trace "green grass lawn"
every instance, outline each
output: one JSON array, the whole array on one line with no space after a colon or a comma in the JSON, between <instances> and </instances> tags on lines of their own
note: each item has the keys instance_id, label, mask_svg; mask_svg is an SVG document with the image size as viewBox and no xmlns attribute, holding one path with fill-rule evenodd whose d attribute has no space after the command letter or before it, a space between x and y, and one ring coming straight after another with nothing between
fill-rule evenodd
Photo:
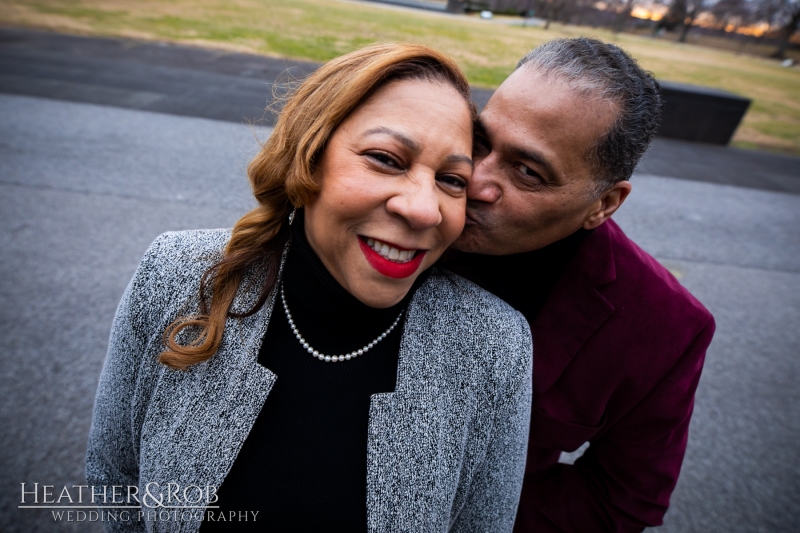
<instances>
[{"instance_id":1,"label":"green grass lawn","mask_svg":"<svg viewBox=\"0 0 800 533\"><path fill-rule=\"evenodd\" d=\"M777 61L721 50L628 34L614 35L605 30L584 27L553 25L549 30L508 24L516 20L497 17L491 22L472 17L458 17L387 7L360 1L330 0L0 0L0 19L3 23L44 28L79 34L121 36L148 39L160 39L205 46L215 46L276 56L323 61L371 42L389 40L422 42L451 54L464 69L473 85L495 87L510 73L519 57L535 45L557 36L589 35L618 43L661 79L716 87L752 98L753 103L734 139L734 145L800 154L800 68L782 68Z\"/></svg>"}]
</instances>

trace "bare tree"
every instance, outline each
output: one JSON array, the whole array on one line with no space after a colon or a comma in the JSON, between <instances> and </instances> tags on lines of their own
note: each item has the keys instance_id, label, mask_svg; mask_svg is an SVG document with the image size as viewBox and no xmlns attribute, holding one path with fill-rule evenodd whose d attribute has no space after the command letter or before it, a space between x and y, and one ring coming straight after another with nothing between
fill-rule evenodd
<instances>
[{"instance_id":1,"label":"bare tree","mask_svg":"<svg viewBox=\"0 0 800 533\"><path fill-rule=\"evenodd\" d=\"M575 19L570 21L578 25L582 25L585 21L585 19L587 12L594 4L594 0L574 0L574 5L575 7L571 15Z\"/></svg>"},{"instance_id":2,"label":"bare tree","mask_svg":"<svg viewBox=\"0 0 800 533\"><path fill-rule=\"evenodd\" d=\"M755 20L759 22L765 22L771 27L775 25L783 5L784 0L751 0L755 5L754 9L755 15Z\"/></svg>"},{"instance_id":3,"label":"bare tree","mask_svg":"<svg viewBox=\"0 0 800 533\"><path fill-rule=\"evenodd\" d=\"M681 29L680 35L678 41L682 43L686 42L688 33L694 22L697 16L703 10L704 0L689 0L686 4L686 12Z\"/></svg>"},{"instance_id":4,"label":"bare tree","mask_svg":"<svg viewBox=\"0 0 800 533\"><path fill-rule=\"evenodd\" d=\"M727 32L728 26L733 26L734 33L740 27L754 22L754 13L751 0L720 0L708 9L714 19L717 29Z\"/></svg>"},{"instance_id":5,"label":"bare tree","mask_svg":"<svg viewBox=\"0 0 800 533\"><path fill-rule=\"evenodd\" d=\"M544 29L549 29L551 22L557 19L559 13L562 7L562 3L567 0L535 0L533 3L533 8L539 18L545 19L545 24Z\"/></svg>"},{"instance_id":6,"label":"bare tree","mask_svg":"<svg viewBox=\"0 0 800 533\"><path fill-rule=\"evenodd\" d=\"M685 20L687 13L687 0L673 0L664 16L657 23L654 29L657 33L661 29L671 32L675 30Z\"/></svg>"},{"instance_id":7,"label":"bare tree","mask_svg":"<svg viewBox=\"0 0 800 533\"><path fill-rule=\"evenodd\" d=\"M772 57L783 59L792 37L797 32L800 25L800 0L782 0L781 7L777 14L776 21L778 26L779 44L778 48L772 55Z\"/></svg>"},{"instance_id":8,"label":"bare tree","mask_svg":"<svg viewBox=\"0 0 800 533\"><path fill-rule=\"evenodd\" d=\"M613 33L617 33L623 30L626 22L631 14L635 4L635 0L625 0L621 10L619 10L613 24L612 29Z\"/></svg>"},{"instance_id":9,"label":"bare tree","mask_svg":"<svg viewBox=\"0 0 800 533\"><path fill-rule=\"evenodd\" d=\"M754 13L754 20L768 24L770 28L770 34L776 36L779 42L778 47L771 57L784 58L792 37L798 30L800 23L800 0L751 0L755 6Z\"/></svg>"},{"instance_id":10,"label":"bare tree","mask_svg":"<svg viewBox=\"0 0 800 533\"><path fill-rule=\"evenodd\" d=\"M583 20L587 9L593 4L595 0L560 0L556 6L554 14L554 19L566 24L580 24Z\"/></svg>"}]
</instances>

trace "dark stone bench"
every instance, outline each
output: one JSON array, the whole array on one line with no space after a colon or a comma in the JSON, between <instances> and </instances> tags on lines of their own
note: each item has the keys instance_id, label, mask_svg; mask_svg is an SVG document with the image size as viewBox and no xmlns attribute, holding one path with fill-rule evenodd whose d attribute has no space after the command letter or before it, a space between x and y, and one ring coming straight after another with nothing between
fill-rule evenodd
<instances>
[{"instance_id":1,"label":"dark stone bench","mask_svg":"<svg viewBox=\"0 0 800 533\"><path fill-rule=\"evenodd\" d=\"M662 99L665 103L662 123L658 131L657 136L690 141L721 145L728 144L751 102L750 99L717 89L665 81L660 81Z\"/></svg>"}]
</instances>

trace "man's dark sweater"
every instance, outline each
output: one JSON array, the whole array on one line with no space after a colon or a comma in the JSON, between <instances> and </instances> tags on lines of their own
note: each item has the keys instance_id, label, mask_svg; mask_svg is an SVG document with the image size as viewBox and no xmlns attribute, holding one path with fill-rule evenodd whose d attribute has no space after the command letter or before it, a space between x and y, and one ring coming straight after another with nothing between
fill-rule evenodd
<instances>
[{"instance_id":1,"label":"man's dark sweater","mask_svg":"<svg viewBox=\"0 0 800 533\"><path fill-rule=\"evenodd\" d=\"M523 314L529 322L533 321L545 302L553 286L583 240L593 232L580 229L571 235L541 249L523 253L501 256L494 256L451 251L448 255L445 266L462 276L467 278L501 298Z\"/></svg>"}]
</instances>

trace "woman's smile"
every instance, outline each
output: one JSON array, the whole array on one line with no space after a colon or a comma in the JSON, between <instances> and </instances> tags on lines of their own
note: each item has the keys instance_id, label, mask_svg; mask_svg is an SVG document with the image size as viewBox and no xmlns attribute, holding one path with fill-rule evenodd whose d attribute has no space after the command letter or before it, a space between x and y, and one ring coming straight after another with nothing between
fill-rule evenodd
<instances>
[{"instance_id":1,"label":"woman's smile","mask_svg":"<svg viewBox=\"0 0 800 533\"><path fill-rule=\"evenodd\" d=\"M402 248L387 242L359 236L359 244L369 264L380 273L389 277L399 279L408 277L416 272L423 260L428 250Z\"/></svg>"},{"instance_id":2,"label":"woman's smile","mask_svg":"<svg viewBox=\"0 0 800 533\"><path fill-rule=\"evenodd\" d=\"M372 249L384 258L397 263L405 263L413 259L418 252L422 252L425 250L414 248L405 248L390 242L361 236L360 238L366 242Z\"/></svg>"}]
</instances>

